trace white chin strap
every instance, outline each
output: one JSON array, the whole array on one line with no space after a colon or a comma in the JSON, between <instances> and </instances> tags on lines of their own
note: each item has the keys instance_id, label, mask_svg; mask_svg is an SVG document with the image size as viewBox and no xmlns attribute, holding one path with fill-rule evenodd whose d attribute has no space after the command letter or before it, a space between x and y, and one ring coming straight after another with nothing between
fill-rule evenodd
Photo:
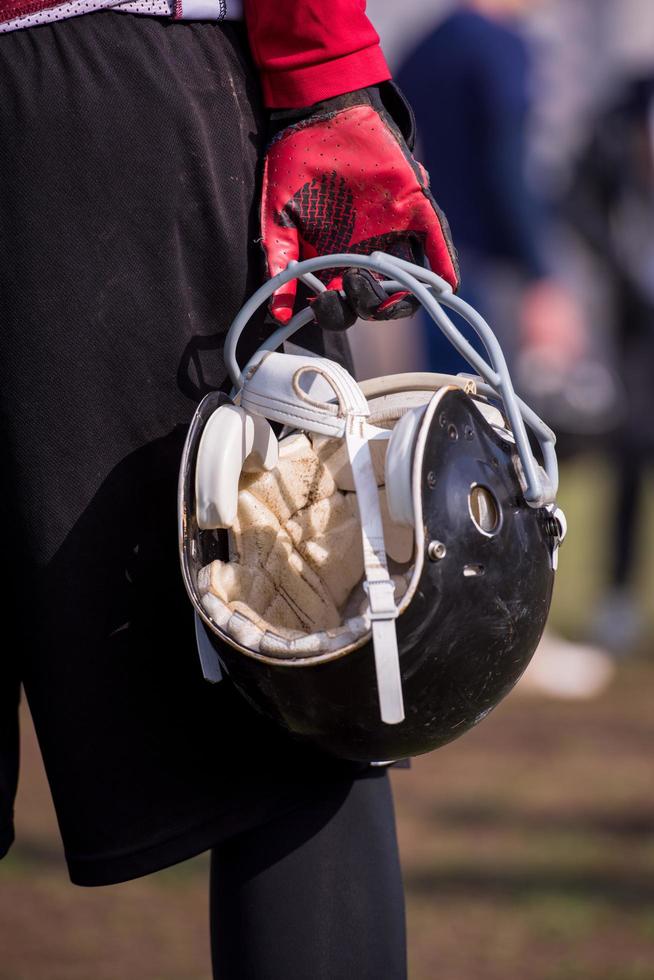
<instances>
[{"instance_id":1,"label":"white chin strap","mask_svg":"<svg viewBox=\"0 0 654 980\"><path fill-rule=\"evenodd\" d=\"M386 724L396 724L405 719L395 622L398 613L394 598L394 586L388 571L381 510L369 442L374 439L389 439L392 431L371 426L366 420L370 413L367 401L354 379L339 365L325 358L266 352L256 355L246 371L239 396L240 406L221 406L207 423L200 443L196 468L196 492L198 525L204 529L231 526L236 516L239 478L242 469L270 469L275 467L277 442L267 420L279 422L296 429L344 439L352 471L361 526L366 591L368 596L381 718Z\"/></svg>"},{"instance_id":2,"label":"white chin strap","mask_svg":"<svg viewBox=\"0 0 654 980\"><path fill-rule=\"evenodd\" d=\"M404 711L395 620L398 614L394 598L394 586L388 571L380 505L369 443L365 430L373 428L365 424L360 416L352 414L347 417L345 437L348 455L352 470L361 525L364 566L366 579L365 588L368 595L381 718L385 723L394 724L404 720Z\"/></svg>"}]
</instances>

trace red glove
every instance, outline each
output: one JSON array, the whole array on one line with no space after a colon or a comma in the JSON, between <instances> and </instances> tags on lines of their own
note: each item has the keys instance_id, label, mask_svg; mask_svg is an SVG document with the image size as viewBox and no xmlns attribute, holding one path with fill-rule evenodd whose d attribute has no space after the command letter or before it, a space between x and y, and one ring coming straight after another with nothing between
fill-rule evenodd
<instances>
[{"instance_id":1,"label":"red glove","mask_svg":"<svg viewBox=\"0 0 654 980\"><path fill-rule=\"evenodd\" d=\"M308 110L274 114L280 124L288 123L270 143L265 161L261 213L262 239L269 277L279 273L292 260L339 252L366 254L381 250L421 263L424 249L432 269L457 289L458 267L447 221L430 194L426 170L412 158L410 148L385 107L378 88L369 88L325 101ZM369 275L365 301L355 314L375 318L387 318L412 312L404 292L386 300ZM296 288L295 280L279 288L271 299L271 314L284 324L292 317ZM329 289L341 289L343 272L334 270L324 278ZM398 93L395 88L390 93L397 105ZM405 102L401 107L411 116ZM355 291L360 299L361 289Z\"/></svg>"}]
</instances>

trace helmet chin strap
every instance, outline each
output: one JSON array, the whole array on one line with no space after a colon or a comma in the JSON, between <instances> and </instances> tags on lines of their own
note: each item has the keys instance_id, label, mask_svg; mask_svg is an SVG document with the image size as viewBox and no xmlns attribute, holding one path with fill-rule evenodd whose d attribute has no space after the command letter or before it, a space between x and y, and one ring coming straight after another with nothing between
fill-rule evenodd
<instances>
[{"instance_id":1,"label":"helmet chin strap","mask_svg":"<svg viewBox=\"0 0 654 980\"><path fill-rule=\"evenodd\" d=\"M381 719L388 724L397 724L405 719L395 621L398 614L394 598L395 588L388 571L381 513L369 442L359 416L348 415L345 436L348 455L352 470L360 519L366 581L364 587L368 595Z\"/></svg>"}]
</instances>

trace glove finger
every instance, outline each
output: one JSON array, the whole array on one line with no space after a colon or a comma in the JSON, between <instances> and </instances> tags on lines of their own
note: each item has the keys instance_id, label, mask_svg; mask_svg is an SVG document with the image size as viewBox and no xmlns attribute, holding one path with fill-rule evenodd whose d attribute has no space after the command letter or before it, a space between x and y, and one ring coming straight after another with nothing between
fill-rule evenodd
<instances>
[{"instance_id":1,"label":"glove finger","mask_svg":"<svg viewBox=\"0 0 654 980\"><path fill-rule=\"evenodd\" d=\"M417 209L418 226L415 230L424 233L424 250L432 270L445 279L456 292L460 282L458 263L455 249L452 240L449 225L444 214L438 207L429 193L423 191Z\"/></svg>"},{"instance_id":2,"label":"glove finger","mask_svg":"<svg viewBox=\"0 0 654 980\"><path fill-rule=\"evenodd\" d=\"M311 302L311 306L315 321L321 329L329 331L345 331L356 322L357 315L350 304L345 300L337 290L327 289L316 296Z\"/></svg>"},{"instance_id":3,"label":"glove finger","mask_svg":"<svg viewBox=\"0 0 654 980\"><path fill-rule=\"evenodd\" d=\"M293 316L293 311L297 289L296 279L291 281L280 287L273 293L269 305L269 310L272 316L280 325L287 325Z\"/></svg>"},{"instance_id":4,"label":"glove finger","mask_svg":"<svg viewBox=\"0 0 654 980\"><path fill-rule=\"evenodd\" d=\"M378 281L367 270L359 269L350 269L343 274L343 289L348 302L358 317L368 320L375 319L375 315L378 308L387 298L387 294Z\"/></svg>"},{"instance_id":5,"label":"glove finger","mask_svg":"<svg viewBox=\"0 0 654 980\"><path fill-rule=\"evenodd\" d=\"M329 277L326 287L328 291L334 290L339 291L343 289L343 272L338 273ZM319 276L325 274L323 273L319 273Z\"/></svg>"},{"instance_id":6,"label":"glove finger","mask_svg":"<svg viewBox=\"0 0 654 980\"><path fill-rule=\"evenodd\" d=\"M378 308L376 319L391 320L399 319L411 316L415 313L420 304L410 291L403 290L390 295Z\"/></svg>"},{"instance_id":7,"label":"glove finger","mask_svg":"<svg viewBox=\"0 0 654 980\"><path fill-rule=\"evenodd\" d=\"M270 158L267 158L264 168L260 214L261 228L261 242L265 257L268 277L272 278L285 269L290 261L299 259L299 244L298 231L292 218L286 211L280 189L275 180L271 179ZM269 303L270 314L281 324L285 324L291 319L296 293L296 282L294 280L276 289Z\"/></svg>"},{"instance_id":8,"label":"glove finger","mask_svg":"<svg viewBox=\"0 0 654 980\"><path fill-rule=\"evenodd\" d=\"M272 240L267 246L264 240L264 249L266 253L269 277L272 277L285 269L291 261L299 259L299 243L297 229L292 226L284 228L276 228L273 234ZM278 287L272 295L269 305L270 313L276 321L283 325L287 324L292 317L298 282L294 279Z\"/></svg>"},{"instance_id":9,"label":"glove finger","mask_svg":"<svg viewBox=\"0 0 654 980\"><path fill-rule=\"evenodd\" d=\"M379 281L366 270L348 270L343 277L343 287L348 302L358 317L368 320L385 320L401 318L412 314L417 307L416 301L408 291L399 291L389 296L382 287Z\"/></svg>"}]
</instances>

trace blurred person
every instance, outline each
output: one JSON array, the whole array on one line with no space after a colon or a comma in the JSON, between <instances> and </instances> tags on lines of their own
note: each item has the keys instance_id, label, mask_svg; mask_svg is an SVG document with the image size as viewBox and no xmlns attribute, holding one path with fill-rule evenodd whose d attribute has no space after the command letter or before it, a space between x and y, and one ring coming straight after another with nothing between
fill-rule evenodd
<instances>
[{"instance_id":1,"label":"blurred person","mask_svg":"<svg viewBox=\"0 0 654 980\"><path fill-rule=\"evenodd\" d=\"M456 260L444 220L411 153L410 114L395 88L362 0L245 0L243 25L239 4L206 5L189 0L85 0L0 0L0 174L3 201L0 211L0 423L4 467L2 492L13 571L4 609L15 642L4 644L5 667L0 690L0 857L11 846L17 770L17 690L24 684L53 797L71 879L87 887L131 880L212 848L211 924L214 971L223 980L255 977L402 980L406 974L403 894L389 781L385 769L339 761L298 743L256 713L226 678L211 688L197 664L192 612L180 575L176 523L178 468L194 405L209 391L230 387L222 352L227 327L264 272L271 276L294 258L333 250L387 250L418 259L423 245L433 267L457 287ZM323 205L335 187L371 231L372 241L351 241L354 227ZM295 297L287 286L276 293L269 312L278 323L289 321ZM336 115L344 137L323 160L325 134ZM385 298L366 307L369 317L387 316L403 298ZM271 327L261 319L247 341L255 350ZM329 355L347 362L347 346L331 334ZM400 153L389 161L379 150L380 135ZM357 182L347 181L356 147ZM302 167L293 165L296 144L302 143ZM388 180L399 193L389 207Z\"/></svg>"},{"instance_id":2,"label":"blurred person","mask_svg":"<svg viewBox=\"0 0 654 980\"><path fill-rule=\"evenodd\" d=\"M484 312L493 308L498 287L509 278L520 294L513 300L513 324L502 333L503 344L514 357L520 347L538 348L547 362L556 365L580 358L586 347L584 326L574 300L550 273L545 248L545 217L541 205L529 188L526 171L529 112L529 51L517 27L519 18L531 5L525 0L468 0L448 16L411 51L397 72L397 80L412 103L424 159L456 235L465 297ZM443 369L439 359L442 346L432 329L428 337L434 368ZM446 93L447 98L434 99L434 92Z\"/></svg>"},{"instance_id":3,"label":"blurred person","mask_svg":"<svg viewBox=\"0 0 654 980\"><path fill-rule=\"evenodd\" d=\"M588 632L592 640L619 656L630 651L643 635L643 617L634 594L634 573L637 561L644 487L647 471L654 460L654 389L651 382L654 363L654 74L629 80L598 114L587 144L579 157L566 201L567 217L599 261L603 276L612 286L619 370L624 383L626 410L608 447L615 481L615 498L610 529L611 549L607 592L601 597L589 621Z\"/></svg>"},{"instance_id":4,"label":"blurred person","mask_svg":"<svg viewBox=\"0 0 654 980\"><path fill-rule=\"evenodd\" d=\"M526 0L467 0L450 13L407 55L396 76L413 107L423 156L456 235L462 276L463 297L499 326L499 335L520 389L543 386L560 401L569 387L572 373L583 365L588 349L587 328L578 303L550 271L546 248L547 222L542 204L531 191L527 177L527 153L530 100L530 55L519 29L519 18L533 6ZM522 687L566 698L595 696L606 686L613 671L602 651L547 634L522 683ZM454 360L431 322L425 321L431 370L469 371L463 359Z\"/></svg>"}]
</instances>

